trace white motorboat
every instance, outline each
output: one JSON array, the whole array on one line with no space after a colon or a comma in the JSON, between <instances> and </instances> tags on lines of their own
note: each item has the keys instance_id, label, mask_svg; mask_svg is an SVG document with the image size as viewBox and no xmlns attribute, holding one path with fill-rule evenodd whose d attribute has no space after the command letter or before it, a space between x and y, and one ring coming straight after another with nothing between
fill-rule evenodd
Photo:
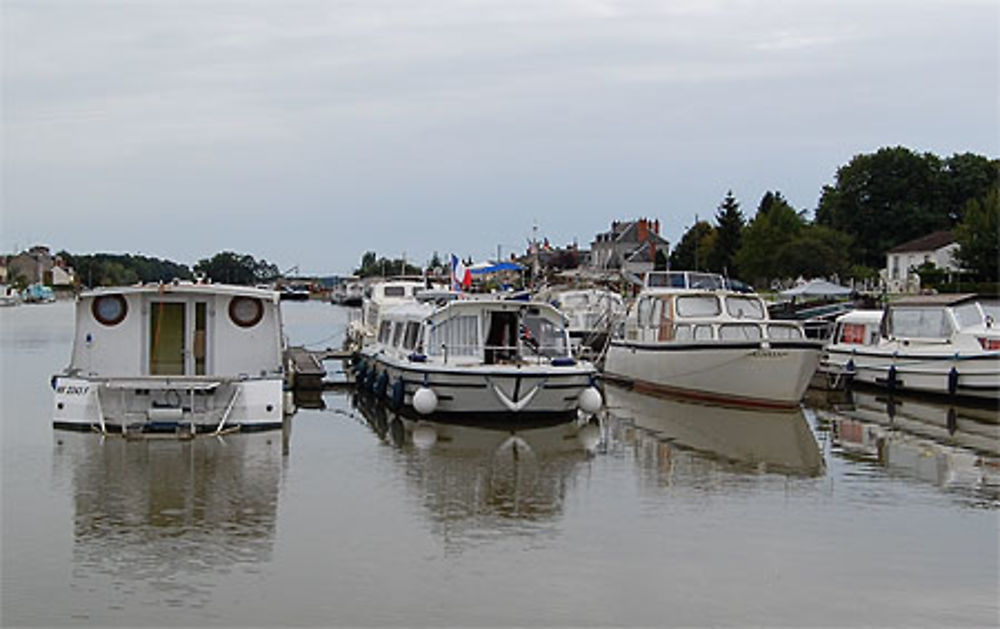
<instances>
[{"instance_id":1,"label":"white motorboat","mask_svg":"<svg viewBox=\"0 0 1000 629\"><path fill-rule=\"evenodd\" d=\"M386 398L394 409L411 409L423 416L441 418L474 415L478 422L493 419L509 422L560 420L575 417L580 410L589 415L601 408L601 395L594 385L596 370L590 363L576 360L571 354L564 318L553 306L544 303L497 300L457 300L440 306L418 301L382 311L378 333L374 342L361 348L355 370L358 384L374 392L378 398Z\"/></svg>"},{"instance_id":2,"label":"white motorboat","mask_svg":"<svg viewBox=\"0 0 1000 629\"><path fill-rule=\"evenodd\" d=\"M247 287L177 282L167 284L98 289L81 294L76 301L75 338L68 368L51 378L54 391L54 427L59 428L129 433L156 432L196 433L281 428L284 412L282 326L278 292Z\"/></svg>"},{"instance_id":3,"label":"white motorboat","mask_svg":"<svg viewBox=\"0 0 1000 629\"><path fill-rule=\"evenodd\" d=\"M825 349L825 363L828 369L841 373L855 381L887 388L1000 401L1000 328L996 325L997 303L966 294L909 297L890 303L879 317L879 334L872 336L870 314L863 330L853 318L856 314L843 315L838 321L834 339Z\"/></svg>"},{"instance_id":4,"label":"white motorboat","mask_svg":"<svg viewBox=\"0 0 1000 629\"><path fill-rule=\"evenodd\" d=\"M15 288L4 284L0 284L0 307L13 306L21 305L22 300L20 294Z\"/></svg>"},{"instance_id":5,"label":"white motorboat","mask_svg":"<svg viewBox=\"0 0 1000 629\"><path fill-rule=\"evenodd\" d=\"M569 322L567 326L574 351L593 352L598 353L603 350L615 325L625 318L626 307L621 296L613 291L597 288L558 289L553 288L542 292L539 296L540 300L550 303L562 312Z\"/></svg>"},{"instance_id":6,"label":"white motorboat","mask_svg":"<svg viewBox=\"0 0 1000 629\"><path fill-rule=\"evenodd\" d=\"M367 286L361 306L360 317L349 321L345 338L345 348L355 351L373 342L379 328L382 312L402 304L415 302L417 293L426 289L426 282L422 280L406 279L391 279L371 283Z\"/></svg>"},{"instance_id":7,"label":"white motorboat","mask_svg":"<svg viewBox=\"0 0 1000 629\"><path fill-rule=\"evenodd\" d=\"M799 322L770 320L764 302L755 294L730 290L724 277L712 274L683 272L649 273L643 290L627 315L622 338L612 338L604 367L606 377L630 384L638 390L658 391L700 399L767 408L786 408L798 405L818 363L821 343L806 338Z\"/></svg>"}]
</instances>

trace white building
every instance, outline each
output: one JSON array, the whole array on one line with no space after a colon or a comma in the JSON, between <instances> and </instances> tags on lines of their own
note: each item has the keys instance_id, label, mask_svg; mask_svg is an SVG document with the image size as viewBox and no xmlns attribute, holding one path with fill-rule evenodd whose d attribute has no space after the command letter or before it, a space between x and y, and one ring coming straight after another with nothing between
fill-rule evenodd
<instances>
[{"instance_id":1,"label":"white building","mask_svg":"<svg viewBox=\"0 0 1000 629\"><path fill-rule=\"evenodd\" d=\"M920 289L920 279L915 269L926 263L930 263L938 268L956 272L960 272L960 267L953 257L959 246L952 231L939 231L899 245L887 251L886 268L882 270L883 280L889 293L917 293Z\"/></svg>"}]
</instances>

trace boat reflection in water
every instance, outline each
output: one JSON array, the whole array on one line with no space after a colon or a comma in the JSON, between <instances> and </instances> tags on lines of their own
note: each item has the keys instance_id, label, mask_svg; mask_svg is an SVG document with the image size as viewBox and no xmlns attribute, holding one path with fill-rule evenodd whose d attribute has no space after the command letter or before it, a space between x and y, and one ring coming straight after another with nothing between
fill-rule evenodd
<instances>
[{"instance_id":1,"label":"boat reflection in water","mask_svg":"<svg viewBox=\"0 0 1000 629\"><path fill-rule=\"evenodd\" d=\"M801 409L779 410L764 410L703 404L678 398L647 395L609 384L605 389L609 430L617 434L609 442L628 443L635 442L653 455L660 470L671 477L682 451L694 451L697 455L696 459L735 469L803 476L819 476L825 471L824 459L815 437Z\"/></svg>"},{"instance_id":2,"label":"boat reflection in water","mask_svg":"<svg viewBox=\"0 0 1000 629\"><path fill-rule=\"evenodd\" d=\"M553 422L545 424L483 423L470 416L446 423L426 420L414 414L400 414L377 402L370 394L354 394L352 403L379 437L398 449L405 468L406 483L428 511L438 533L455 545L461 545L460 539L468 533L485 536L531 531L533 523L549 520L561 514L565 494L577 470L581 469L600 439L600 430L596 419Z\"/></svg>"},{"instance_id":3,"label":"boat reflection in water","mask_svg":"<svg viewBox=\"0 0 1000 629\"><path fill-rule=\"evenodd\" d=\"M820 421L829 426L837 453L847 458L864 460L901 475L932 483L942 488L966 490L993 500L1000 498L1000 417L995 407L958 405L912 396L902 396L862 389L850 390L850 402L836 406L835 411L817 411Z\"/></svg>"},{"instance_id":4,"label":"boat reflection in water","mask_svg":"<svg viewBox=\"0 0 1000 629\"><path fill-rule=\"evenodd\" d=\"M131 606L130 595L159 598L156 602L170 606L196 607L209 602L220 575L270 560L275 535L279 486L283 464L282 437L274 433L243 434L188 440L147 440L103 439L91 434L66 433L59 436L53 458L57 469L73 486L74 515L73 582L83 591L106 591L105 600Z\"/></svg>"}]
</instances>

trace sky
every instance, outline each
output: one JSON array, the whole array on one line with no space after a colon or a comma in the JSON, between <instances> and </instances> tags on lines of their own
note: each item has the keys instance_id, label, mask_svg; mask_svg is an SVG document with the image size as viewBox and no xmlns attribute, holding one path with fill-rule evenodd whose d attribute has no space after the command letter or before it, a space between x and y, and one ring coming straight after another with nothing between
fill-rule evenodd
<instances>
[{"instance_id":1,"label":"sky","mask_svg":"<svg viewBox=\"0 0 1000 629\"><path fill-rule=\"evenodd\" d=\"M675 244L697 218L711 219L729 189L751 219L764 192L778 189L797 210L815 210L822 189L853 156L899 145L944 157L963 152L1000 157L1000 3L994 0L399 0L184 1L0 0L2 99L0 253L42 244L73 253L138 253L190 264L229 249L305 274L348 273L366 251L423 263L435 252L479 259L524 252L533 232L555 244L588 244L615 219L659 218L662 235Z\"/></svg>"}]
</instances>

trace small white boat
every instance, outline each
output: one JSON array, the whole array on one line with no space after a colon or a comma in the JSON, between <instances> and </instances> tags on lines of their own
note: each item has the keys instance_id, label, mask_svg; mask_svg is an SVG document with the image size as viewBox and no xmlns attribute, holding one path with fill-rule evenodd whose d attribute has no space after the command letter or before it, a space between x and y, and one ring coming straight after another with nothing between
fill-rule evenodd
<instances>
[{"instance_id":1,"label":"small white boat","mask_svg":"<svg viewBox=\"0 0 1000 629\"><path fill-rule=\"evenodd\" d=\"M850 377L855 381L897 390L905 390L1000 401L1000 329L995 321L998 314L997 302L980 299L973 294L908 297L890 303L879 316L878 337L872 334L872 313L865 322L853 320L861 315L850 313L838 319L834 340L825 349L825 363L828 368Z\"/></svg>"},{"instance_id":2,"label":"small white boat","mask_svg":"<svg viewBox=\"0 0 1000 629\"><path fill-rule=\"evenodd\" d=\"M552 304L565 315L568 321L567 326L575 352L591 352L598 353L603 350L615 325L625 318L626 307L621 296L613 291L597 288L581 289L550 289L542 292L538 299Z\"/></svg>"},{"instance_id":3,"label":"small white boat","mask_svg":"<svg viewBox=\"0 0 1000 629\"><path fill-rule=\"evenodd\" d=\"M22 301L19 293L16 289L5 284L0 284L0 307L16 306L21 304Z\"/></svg>"},{"instance_id":4,"label":"small white boat","mask_svg":"<svg viewBox=\"0 0 1000 629\"><path fill-rule=\"evenodd\" d=\"M284 413L282 328L278 292L246 287L178 282L168 284L96 289L79 295L76 304L75 338L68 368L53 377L55 428L131 433L174 432L180 434L281 428Z\"/></svg>"},{"instance_id":5,"label":"small white boat","mask_svg":"<svg viewBox=\"0 0 1000 629\"><path fill-rule=\"evenodd\" d=\"M345 337L345 348L355 351L373 342L379 328L382 312L403 304L415 302L417 293L426 289L426 281L409 279L391 279L371 283L365 290L360 316L349 321Z\"/></svg>"},{"instance_id":6,"label":"small white boat","mask_svg":"<svg viewBox=\"0 0 1000 629\"><path fill-rule=\"evenodd\" d=\"M423 416L441 418L474 415L478 421L497 420L513 422L571 419L580 411L590 415L601 408L601 395L594 385L596 371L592 364L572 358L564 318L553 306L544 303L497 300L458 300L439 306L418 301L382 311L376 341L361 348L356 366L356 381L380 398L386 398L394 409L411 409Z\"/></svg>"},{"instance_id":7,"label":"small white boat","mask_svg":"<svg viewBox=\"0 0 1000 629\"><path fill-rule=\"evenodd\" d=\"M682 272L649 273L645 286L626 318L623 337L612 339L604 366L606 378L627 382L638 390L658 391L705 400L767 408L786 408L798 405L817 366L821 343L806 338L799 322L770 320L764 302L755 294L729 290L726 279L714 274Z\"/></svg>"}]
</instances>

